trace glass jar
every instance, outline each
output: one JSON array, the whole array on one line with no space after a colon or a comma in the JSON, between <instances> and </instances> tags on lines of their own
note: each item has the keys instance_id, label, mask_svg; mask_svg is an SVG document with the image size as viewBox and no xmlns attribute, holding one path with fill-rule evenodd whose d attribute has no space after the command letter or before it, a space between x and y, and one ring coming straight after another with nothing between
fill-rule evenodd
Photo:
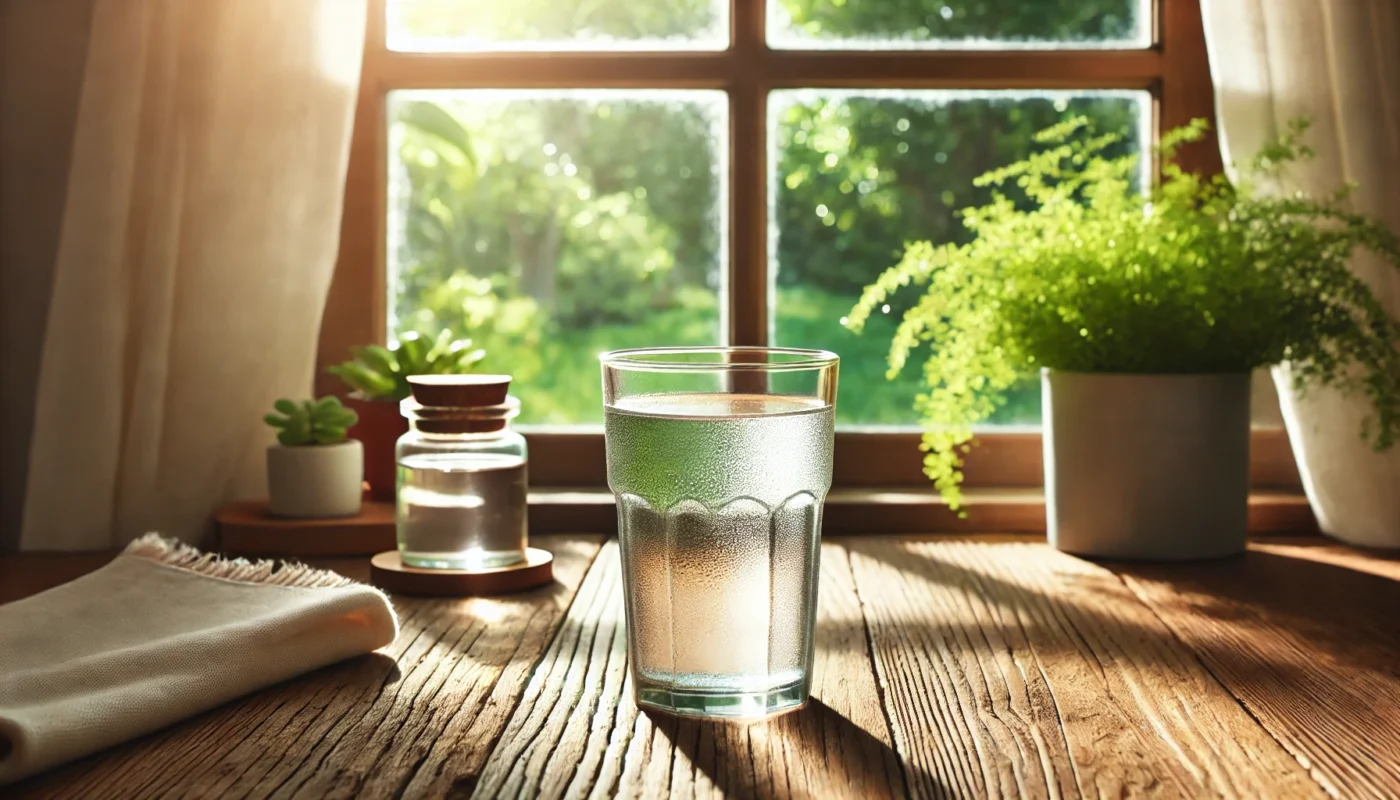
<instances>
[{"instance_id":1,"label":"glass jar","mask_svg":"<svg viewBox=\"0 0 1400 800\"><path fill-rule=\"evenodd\" d=\"M528 520L527 515L528 457L526 439L508 426L519 411L519 400L508 396L502 398L509 382L509 376L416 376L410 379L415 395L400 404L411 430L397 441L397 541L403 563L411 567L464 570L497 569L526 561ZM504 378L504 383L483 394L481 378Z\"/></svg>"}]
</instances>

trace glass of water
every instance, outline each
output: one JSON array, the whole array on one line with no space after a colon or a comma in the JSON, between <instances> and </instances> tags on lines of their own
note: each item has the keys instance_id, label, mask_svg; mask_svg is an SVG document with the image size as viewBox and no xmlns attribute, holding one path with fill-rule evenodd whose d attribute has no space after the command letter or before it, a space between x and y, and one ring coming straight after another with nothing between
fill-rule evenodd
<instances>
[{"instance_id":1,"label":"glass of water","mask_svg":"<svg viewBox=\"0 0 1400 800\"><path fill-rule=\"evenodd\" d=\"M838 358L831 352L777 348L706 347L627 350L602 355L608 479L617 501L631 671L638 705L681 715L717 718L761 718L803 706L810 693L822 506L831 483Z\"/></svg>"}]
</instances>

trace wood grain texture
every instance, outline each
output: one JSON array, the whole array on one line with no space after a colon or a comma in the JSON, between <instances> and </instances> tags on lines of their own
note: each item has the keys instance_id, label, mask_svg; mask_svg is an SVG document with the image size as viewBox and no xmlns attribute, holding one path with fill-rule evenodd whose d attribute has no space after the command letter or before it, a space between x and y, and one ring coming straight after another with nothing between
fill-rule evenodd
<instances>
[{"instance_id":1,"label":"wood grain texture","mask_svg":"<svg viewBox=\"0 0 1400 800\"><path fill-rule=\"evenodd\" d=\"M967 537L829 539L823 546L813 701L801 711L762 724L702 723L640 713L631 700L617 545L594 537L536 537L557 555L554 587L508 598L460 600L395 598L404 631L391 647L272 687L175 726L0 791L4 797L839 797L1154 796L1177 797L1397 797L1400 788L1400 561L1304 537L1255 542L1245 557L1181 565L1094 564L1055 552L1031 535L984 535ZM0 557L0 596L13 599L101 566L111 554ZM307 559L363 580L369 569L365 559Z\"/></svg>"},{"instance_id":2,"label":"wood grain texture","mask_svg":"<svg viewBox=\"0 0 1400 800\"><path fill-rule=\"evenodd\" d=\"M823 547L818 644L813 676L813 699L804 709L762 724L706 723L640 712L633 702L627 660L620 566L615 544L610 544L598 558L557 638L538 669L475 789L478 797L881 797L902 795L903 785L870 664L861 612L844 551L834 544Z\"/></svg>"},{"instance_id":3,"label":"wood grain texture","mask_svg":"<svg viewBox=\"0 0 1400 800\"><path fill-rule=\"evenodd\" d=\"M1400 560L1369 555L1338 546L1297 546L1255 543L1243 557L1195 565L1120 565L1114 567L1130 586L1199 657L1216 678L1305 766L1330 794L1346 797L1400 798Z\"/></svg>"},{"instance_id":4,"label":"wood grain texture","mask_svg":"<svg viewBox=\"0 0 1400 800\"><path fill-rule=\"evenodd\" d=\"M1308 796L1321 794L1305 772L1201 666L1162 623L1111 572L1037 544L871 539L849 541L852 566L870 628L876 667L894 723L895 740L913 796L1039 797L1148 795L1178 797Z\"/></svg>"},{"instance_id":5,"label":"wood grain texture","mask_svg":"<svg viewBox=\"0 0 1400 800\"><path fill-rule=\"evenodd\" d=\"M555 552L555 584L520 595L457 600L393 598L401 623L400 637L386 649L323 669L246 697L172 727L6 789L5 796L81 798L185 796L384 797L431 792L437 797L471 784L510 715L534 664L549 645L601 543L601 537L542 537L533 543ZM366 577L367 561L334 565L353 577Z\"/></svg>"}]
</instances>

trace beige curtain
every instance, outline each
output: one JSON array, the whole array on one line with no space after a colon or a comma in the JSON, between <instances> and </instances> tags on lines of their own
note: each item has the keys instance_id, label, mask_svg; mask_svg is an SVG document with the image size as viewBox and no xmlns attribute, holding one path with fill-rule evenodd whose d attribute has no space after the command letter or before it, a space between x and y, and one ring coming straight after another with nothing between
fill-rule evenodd
<instances>
[{"instance_id":1,"label":"beige curtain","mask_svg":"<svg viewBox=\"0 0 1400 800\"><path fill-rule=\"evenodd\" d=\"M277 396L309 394L320 318L336 255L346 163L365 27L366 0L89 0L84 57L52 263L5 264L5 270L50 270L46 318L38 335L37 384L6 389L35 391L19 543L23 549L60 550L114 547L152 529L193 541L205 533L210 509L231 498L263 495L263 449L269 440L259 417ZM71 18L72 0L35 4L6 19L6 38L54 38L52 25ZM45 81L37 73L5 81ZM25 345L8 336L7 353ZM30 213L6 206L5 215Z\"/></svg>"},{"instance_id":2,"label":"beige curtain","mask_svg":"<svg viewBox=\"0 0 1400 800\"><path fill-rule=\"evenodd\" d=\"M1353 209L1379 217L1400 232L1400 3L1395 0L1204 0L1203 9L1210 60L1218 98L1222 146L1229 160L1243 160L1290 119L1306 114L1315 122L1309 136L1318 158L1294 172L1295 189L1322 194L1349 180L1359 183ZM1384 454L1373 453L1357 438L1365 402L1318 389L1299 399L1289 388L1286 369L1274 371L1284 417L1311 503L1325 532L1358 545L1400 547L1400 446ZM1400 273L1376 260L1360 257L1352 265L1396 315L1400 315Z\"/></svg>"}]
</instances>

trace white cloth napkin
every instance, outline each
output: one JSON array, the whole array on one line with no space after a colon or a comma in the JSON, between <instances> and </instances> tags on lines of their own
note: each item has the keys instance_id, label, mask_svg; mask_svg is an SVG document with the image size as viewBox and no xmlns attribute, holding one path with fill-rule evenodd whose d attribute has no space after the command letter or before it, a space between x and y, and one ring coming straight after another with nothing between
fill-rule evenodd
<instances>
[{"instance_id":1,"label":"white cloth napkin","mask_svg":"<svg viewBox=\"0 0 1400 800\"><path fill-rule=\"evenodd\" d=\"M393 642L398 620L383 593L337 574L300 565L222 559L152 534L137 540L107 566L67 584L0 607L0 786L164 726L252 691Z\"/></svg>"}]
</instances>

